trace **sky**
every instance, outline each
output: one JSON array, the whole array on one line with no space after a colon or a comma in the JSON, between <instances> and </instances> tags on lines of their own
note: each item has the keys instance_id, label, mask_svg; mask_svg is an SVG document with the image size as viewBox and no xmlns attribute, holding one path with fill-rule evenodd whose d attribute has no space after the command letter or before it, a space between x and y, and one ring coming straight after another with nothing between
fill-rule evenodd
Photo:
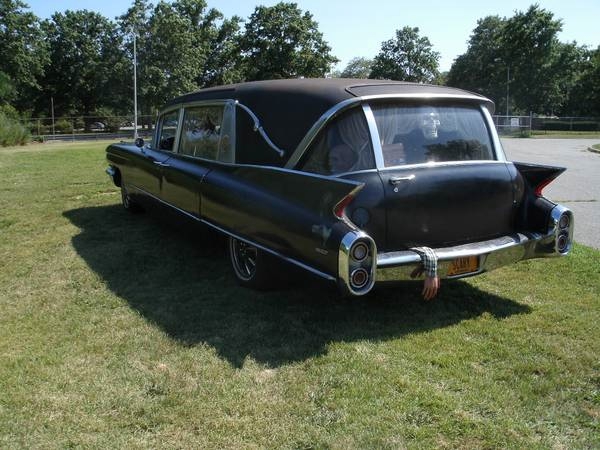
<instances>
[{"instance_id":1,"label":"sky","mask_svg":"<svg viewBox=\"0 0 600 450\"><path fill-rule=\"evenodd\" d=\"M600 0L542 0L534 1L498 0L494 1L480 0L428 1L378 0L357 1L349 0L294 0L302 11L311 13L325 39L332 49L331 53L340 60L336 68L342 70L353 57L373 58L380 50L382 42L394 38L395 31L406 26L419 27L420 36L429 38L434 50L440 53L440 71L449 70L455 58L466 51L469 38L479 19L492 15L511 17L517 11L526 11L531 4L537 3L563 21L563 29L558 38L563 42L574 42L596 49L600 44L600 30L597 25L600 14ZM128 0L23 0L34 14L41 18L49 18L55 12L85 9L98 12L111 20L127 11L133 2ZM227 18L236 14L246 20L258 5L272 6L281 0L207 0L208 6L220 10ZM155 5L157 0L150 0Z\"/></svg>"}]
</instances>

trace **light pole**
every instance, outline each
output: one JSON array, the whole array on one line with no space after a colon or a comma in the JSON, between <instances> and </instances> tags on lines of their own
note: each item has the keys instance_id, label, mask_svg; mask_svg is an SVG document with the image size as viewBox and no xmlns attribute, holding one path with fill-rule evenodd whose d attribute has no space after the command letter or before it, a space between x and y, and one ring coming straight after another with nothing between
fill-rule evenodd
<instances>
[{"instance_id":1,"label":"light pole","mask_svg":"<svg viewBox=\"0 0 600 450\"><path fill-rule=\"evenodd\" d=\"M134 140L137 140L138 136L138 122L137 99L137 66L136 43L136 35L134 31L133 36L133 73L134 95Z\"/></svg>"},{"instance_id":2,"label":"light pole","mask_svg":"<svg viewBox=\"0 0 600 450\"><path fill-rule=\"evenodd\" d=\"M506 92L506 112L507 118L509 115L509 92L510 72L510 67L507 63L507 73Z\"/></svg>"}]
</instances>

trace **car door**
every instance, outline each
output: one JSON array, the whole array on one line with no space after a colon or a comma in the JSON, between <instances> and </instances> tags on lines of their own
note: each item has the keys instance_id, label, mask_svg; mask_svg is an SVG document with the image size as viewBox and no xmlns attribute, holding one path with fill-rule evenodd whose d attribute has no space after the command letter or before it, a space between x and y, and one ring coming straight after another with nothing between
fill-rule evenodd
<instances>
[{"instance_id":1,"label":"car door","mask_svg":"<svg viewBox=\"0 0 600 450\"><path fill-rule=\"evenodd\" d=\"M215 162L233 162L233 152L233 106L228 103L221 102L191 105L183 108L181 130L176 149L172 158L162 164L162 175L161 198L166 202L183 212L195 217L200 217L200 209L202 182L207 173L215 167Z\"/></svg>"},{"instance_id":2,"label":"car door","mask_svg":"<svg viewBox=\"0 0 600 450\"><path fill-rule=\"evenodd\" d=\"M133 156L135 159L123 175L126 184L138 190L147 195L160 199L163 174L163 167L168 165L168 160L172 157L177 131L179 111L175 110L164 115L159 119L157 133L157 138L152 146L146 146L139 149Z\"/></svg>"}]
</instances>

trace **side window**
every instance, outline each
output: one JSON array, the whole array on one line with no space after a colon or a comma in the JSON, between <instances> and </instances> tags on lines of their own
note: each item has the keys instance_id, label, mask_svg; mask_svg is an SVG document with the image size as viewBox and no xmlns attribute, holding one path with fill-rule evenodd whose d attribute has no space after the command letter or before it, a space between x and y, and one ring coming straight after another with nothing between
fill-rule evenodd
<instances>
[{"instance_id":1,"label":"side window","mask_svg":"<svg viewBox=\"0 0 600 450\"><path fill-rule=\"evenodd\" d=\"M177 130L178 126L179 114L179 110L175 110L164 115L160 124L159 144L158 148L162 150L173 151L174 144Z\"/></svg>"},{"instance_id":2,"label":"side window","mask_svg":"<svg viewBox=\"0 0 600 450\"><path fill-rule=\"evenodd\" d=\"M336 118L323 129L307 152L306 156L300 164L302 170L319 174L330 175L374 168L375 164L371 140L367 123L361 107L355 107Z\"/></svg>"},{"instance_id":3,"label":"side window","mask_svg":"<svg viewBox=\"0 0 600 450\"><path fill-rule=\"evenodd\" d=\"M191 156L225 162L233 162L233 118L232 105L221 105L197 106L185 108L180 148L180 153Z\"/></svg>"}]
</instances>

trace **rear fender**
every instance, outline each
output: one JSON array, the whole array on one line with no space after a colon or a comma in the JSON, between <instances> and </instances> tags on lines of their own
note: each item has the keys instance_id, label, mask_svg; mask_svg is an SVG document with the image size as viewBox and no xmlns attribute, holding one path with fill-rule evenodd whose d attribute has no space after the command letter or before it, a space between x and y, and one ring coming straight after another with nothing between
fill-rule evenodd
<instances>
[{"instance_id":1,"label":"rear fender","mask_svg":"<svg viewBox=\"0 0 600 450\"><path fill-rule=\"evenodd\" d=\"M542 196L542 190L567 169L562 167L523 163L513 163L518 173L516 183L519 198L516 200L521 203L517 219L517 227L523 230L533 230L541 232L546 231L551 218L551 211L555 208L556 204Z\"/></svg>"},{"instance_id":2,"label":"rear fender","mask_svg":"<svg viewBox=\"0 0 600 450\"><path fill-rule=\"evenodd\" d=\"M229 234L247 241L306 268L311 268L330 279L338 279L338 255L342 241L349 232L358 230L343 214L339 217L335 215L336 206L348 196L355 193L362 188L363 184L345 179L323 176L273 167L222 165L211 170L203 179L201 193L201 217L203 221Z\"/></svg>"}]
</instances>

